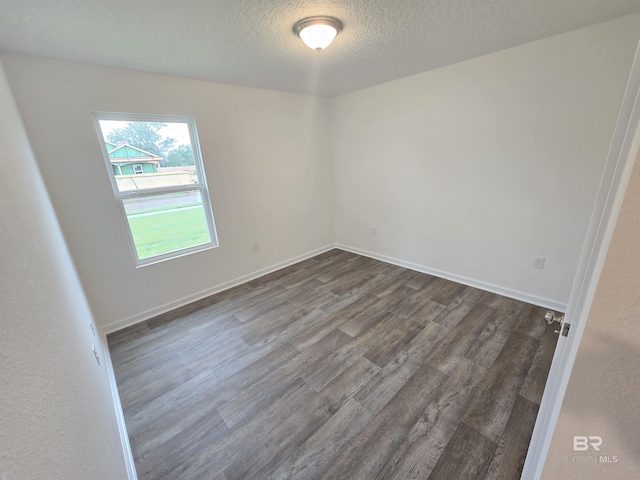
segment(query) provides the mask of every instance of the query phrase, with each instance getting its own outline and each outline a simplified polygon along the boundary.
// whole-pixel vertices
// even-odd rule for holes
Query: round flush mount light
[[[294,31],[307,46],[319,52],[331,44],[335,37],[342,30],[342,24],[339,20],[332,17],[320,16],[302,19],[294,25]]]

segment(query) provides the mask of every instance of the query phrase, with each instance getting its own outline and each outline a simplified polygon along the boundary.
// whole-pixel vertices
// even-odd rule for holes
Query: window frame
[[[118,202],[119,208],[124,218],[127,235],[136,268],[158,263],[218,247],[219,244],[203,161],[194,116],[143,114],[108,112],[93,112],[92,115],[104,161],[115,198]],[[141,122],[180,123],[187,124],[194,159],[196,175],[198,182],[194,184],[159,187],[121,192],[118,187],[115,173],[109,158],[104,136],[100,124],[100,120],[113,121]],[[210,238],[209,242],[141,259],[138,253],[125,208],[124,201],[128,199],[171,193],[193,191],[199,191]]]

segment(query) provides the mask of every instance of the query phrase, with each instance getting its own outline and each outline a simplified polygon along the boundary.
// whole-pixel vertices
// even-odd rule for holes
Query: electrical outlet
[[[259,242],[253,242],[253,250],[254,252],[258,252],[260,250],[260,246]]]
[[[542,270],[544,267],[545,262],[545,258],[543,257],[534,257],[534,261],[533,266],[534,269],[538,269]]]
[[[376,236],[377,234],[377,227],[373,226],[372,228],[371,226],[371,235]]]

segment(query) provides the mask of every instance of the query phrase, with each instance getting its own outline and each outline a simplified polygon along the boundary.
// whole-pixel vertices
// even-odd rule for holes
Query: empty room
[[[640,0],[405,1],[107,0],[0,0],[0,313],[0,479],[188,480],[310,479],[639,479],[640,365],[640,257],[640,168],[636,164],[640,141]]]

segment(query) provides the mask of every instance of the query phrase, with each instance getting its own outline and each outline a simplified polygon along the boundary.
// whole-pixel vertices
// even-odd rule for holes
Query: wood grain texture
[[[521,390],[520,395],[534,403],[540,405],[555,350],[558,337],[554,331],[557,327],[554,325],[548,325],[536,351],[533,361]]]
[[[427,358],[427,363],[447,374],[454,370],[457,364],[477,342],[480,335],[495,314],[494,310],[481,304],[476,304],[467,314],[451,331],[439,345],[437,349]]]
[[[336,480],[347,478],[354,480],[367,480],[375,477],[412,427],[439,389],[441,384],[446,380],[446,376],[427,365],[423,365],[415,374],[410,377],[399,391],[375,417],[366,429],[362,433],[345,451],[340,459],[322,478]],[[367,461],[361,461],[366,457]]]
[[[517,319],[514,330],[539,340],[543,336],[547,326],[545,322],[540,322],[540,318],[544,316],[546,309],[531,305],[526,305]]]
[[[361,433],[375,416],[351,397],[339,410],[306,441],[299,446],[274,472],[269,474],[267,478],[276,480],[299,479],[312,479],[319,478],[331,467],[357,435]]]
[[[519,478],[522,471],[534,424],[538,413],[539,405],[519,396],[516,400],[507,425],[501,435],[495,455],[489,467],[485,480],[508,480]]]
[[[485,379],[479,392],[470,406],[465,416],[465,422],[493,441],[498,441],[511,414],[512,408],[521,388],[533,358],[537,344],[534,339],[513,331]]]
[[[497,445],[474,429],[461,421],[436,465],[427,478],[433,480],[476,479],[484,478],[494,455]]]
[[[405,437],[396,451],[376,478],[381,479],[388,479],[425,478],[430,474],[448,444],[468,406],[476,393],[482,380],[486,376],[487,369],[468,360],[462,360],[439,390],[432,401],[410,431]]]
[[[522,466],[557,338],[542,320],[543,309],[490,293],[339,250],[332,250],[108,336],[109,346],[139,480],[363,479],[464,478],[482,479],[517,478]]]

